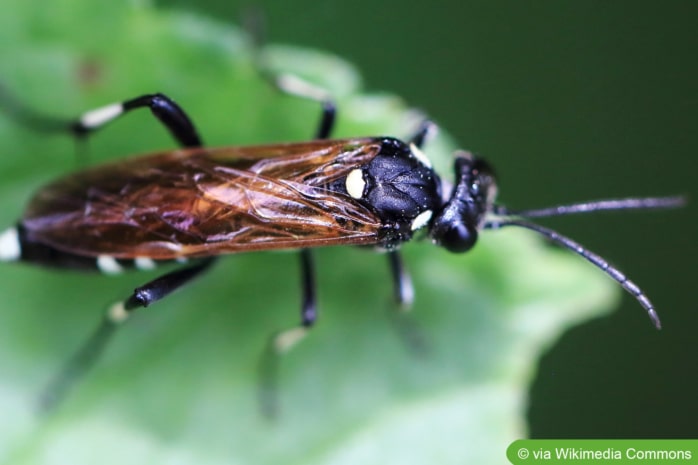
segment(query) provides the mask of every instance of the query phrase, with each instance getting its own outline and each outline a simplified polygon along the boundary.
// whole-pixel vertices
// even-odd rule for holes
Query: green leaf
[[[165,463],[350,464],[503,463],[507,444],[527,434],[523,416],[527,391],[539,354],[566,328],[610,308],[617,295],[610,280],[572,254],[552,249],[524,230],[485,233],[473,253],[454,257],[424,242],[406,245],[405,254],[418,293],[412,319],[428,350],[413,351],[393,325],[388,268],[383,257],[364,250],[344,248],[317,250],[321,319],[309,338],[283,358],[280,387],[281,417],[272,422],[260,416],[257,403],[257,363],[271,332],[297,325],[299,300],[297,258],[294,254],[260,253],[228,257],[195,285],[139,313],[118,334],[102,360],[50,417],[36,416],[34,409],[40,389],[97,324],[105,308],[157,274],[145,273],[108,278],[9,264],[0,265],[0,463],[140,464]],[[175,99],[190,113],[209,145],[266,143],[308,139],[320,115],[317,104],[278,94],[259,78],[253,66],[249,39],[235,27],[189,14],[156,10],[135,2],[100,2],[73,0],[37,3],[6,1],[0,19],[0,79],[19,98],[49,115],[72,117],[108,103],[159,90]],[[364,93],[357,70],[337,56],[288,46],[270,46],[264,50],[277,70],[299,74],[336,95],[341,115],[336,136],[389,134],[406,138],[421,118],[396,96]],[[15,223],[32,191],[53,177],[76,169],[74,146],[69,137],[39,134],[0,118],[0,218],[7,226]],[[90,163],[146,151],[174,147],[170,137],[145,110],[119,120],[89,140]],[[443,134],[426,151],[447,171],[454,144]]]

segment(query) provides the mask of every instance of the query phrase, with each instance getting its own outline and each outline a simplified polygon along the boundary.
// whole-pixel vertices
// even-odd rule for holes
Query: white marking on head
[[[346,189],[349,195],[353,198],[358,199],[362,198],[364,190],[366,183],[363,178],[363,171],[360,169],[354,169],[347,175],[346,182]]]
[[[86,128],[91,129],[101,126],[107,123],[122,114],[124,110],[122,103],[115,103],[117,104],[112,104],[87,112],[80,117],[80,124]]]
[[[108,319],[113,323],[117,324],[121,323],[126,320],[129,316],[129,312],[126,310],[123,302],[117,302],[111,306],[108,310],[107,315]]]
[[[418,215],[412,222],[411,227],[411,231],[415,231],[422,228],[427,225],[431,218],[433,213],[431,210],[426,210]]]
[[[181,257],[177,257],[175,260],[177,263],[182,264],[188,263],[189,260],[188,257],[182,256]]]
[[[106,274],[117,274],[122,272],[123,270],[122,266],[120,265],[114,257],[107,255],[99,255],[96,262],[98,269],[102,272]]]
[[[432,168],[432,164],[430,160],[414,143],[410,144],[410,149],[412,153],[418,161],[428,168]]]
[[[3,232],[0,236],[0,261],[14,261],[21,258],[21,247],[18,232],[16,228],[12,227]]]
[[[156,268],[156,264],[154,260],[148,257],[136,257],[134,260],[134,264],[137,269],[145,271],[146,270],[151,270]]]

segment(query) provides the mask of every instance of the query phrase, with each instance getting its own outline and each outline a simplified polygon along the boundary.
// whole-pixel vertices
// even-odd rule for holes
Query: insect
[[[153,269],[163,262],[179,262],[181,267],[135,289],[127,298],[112,305],[95,333],[48,388],[47,405],[56,402],[72,382],[90,366],[116,328],[137,309],[151,305],[201,275],[220,255],[271,249],[299,249],[301,258],[302,294],[300,326],[279,333],[272,341],[273,351],[280,352],[295,344],[316,321],[315,276],[311,248],[335,245],[369,245],[386,252],[393,279],[393,292],[398,303],[410,304],[413,290],[399,254],[399,247],[422,231],[437,245],[457,254],[471,250],[483,230],[514,226],[530,229],[583,257],[619,283],[644,307],[657,329],[661,325],[653,305],[638,286],[602,258],[557,232],[527,221],[531,218],[606,210],[677,207],[684,203],[681,197],[636,198],[598,201],[515,212],[495,203],[497,187],[493,172],[487,161],[463,151],[455,153],[453,187],[444,183],[420,149],[434,127],[427,122],[406,142],[388,136],[329,140],[337,109],[328,94],[297,79],[279,75],[274,84],[284,92],[317,101],[322,107],[322,116],[313,141],[248,147],[204,148],[195,126],[182,108],[163,94],[149,94],[88,112],[74,120],[57,120],[37,115],[3,94],[4,106],[16,120],[40,129],[60,130],[82,137],[134,109],[147,108],[170,132],[182,148],[106,164],[68,175],[38,190],[18,223],[0,234],[0,259],[115,274],[130,268]]]

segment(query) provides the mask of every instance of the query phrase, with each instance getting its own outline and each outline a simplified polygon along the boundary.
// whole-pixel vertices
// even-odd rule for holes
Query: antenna
[[[498,229],[505,226],[517,226],[534,231],[563,247],[581,256],[619,283],[626,291],[632,295],[647,312],[655,327],[661,330],[661,323],[652,303],[638,286],[623,273],[600,256],[594,253],[575,241],[553,230],[519,218],[536,218],[610,210],[635,209],[676,208],[685,205],[686,200],[683,196],[666,197],[634,198],[604,200],[564,205],[538,209],[511,211],[502,206],[493,206],[493,212],[494,218],[487,220],[484,225],[484,229]]]
[[[681,196],[674,196],[670,197],[659,197],[637,198],[613,199],[577,203],[573,204],[556,206],[538,209],[514,211],[508,209],[502,206],[494,206],[493,213],[498,216],[514,216],[528,218],[536,218],[602,211],[630,209],[649,209],[678,208],[686,205],[686,199]]]

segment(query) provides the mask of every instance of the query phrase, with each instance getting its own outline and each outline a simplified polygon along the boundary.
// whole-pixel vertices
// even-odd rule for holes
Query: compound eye
[[[440,228],[432,235],[439,245],[454,253],[462,253],[471,249],[476,243],[478,235],[477,229],[469,227],[462,222],[453,222],[445,226]]]

